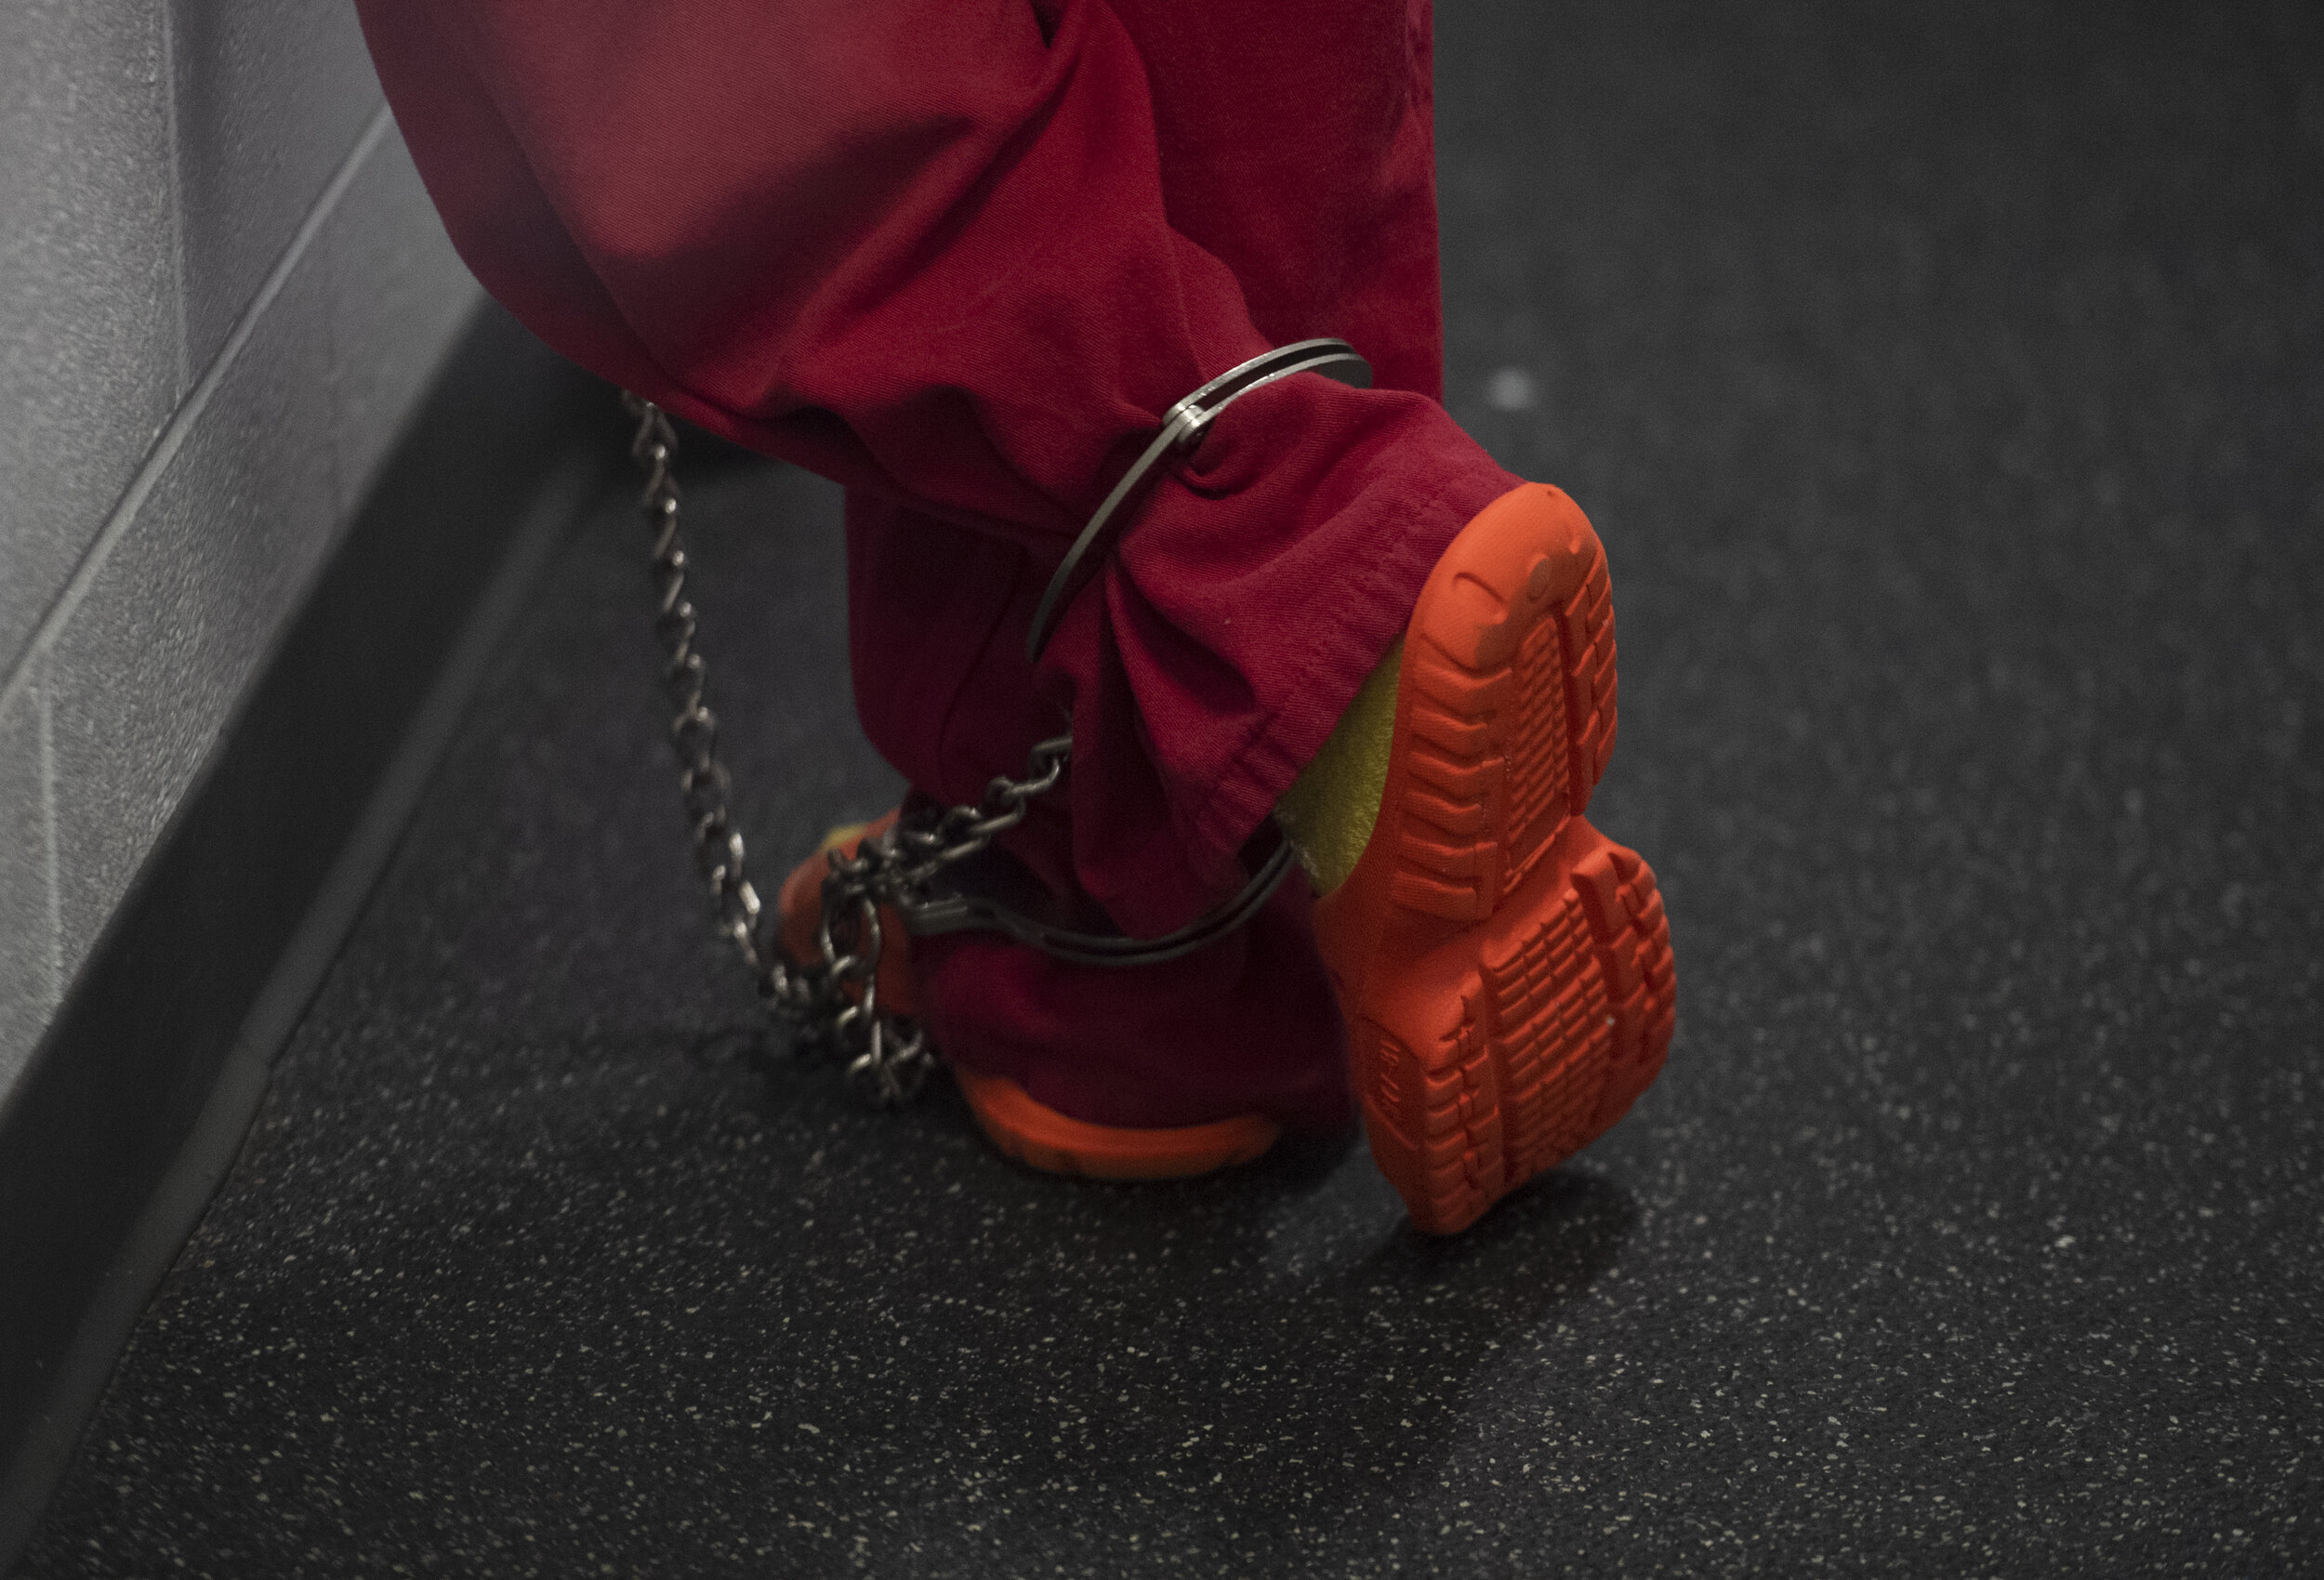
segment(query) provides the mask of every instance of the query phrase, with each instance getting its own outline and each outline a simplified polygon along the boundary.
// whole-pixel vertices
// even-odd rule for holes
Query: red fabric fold
[[[657,6],[543,6],[535,0],[358,0],[389,99],[456,245],[494,296],[574,361],[722,435],[837,479],[849,488],[851,653],[859,709],[873,743],[926,795],[969,800],[1069,715],[1077,746],[1066,794],[1012,836],[1012,848],[1049,881],[1093,894],[1131,931],[1156,933],[1190,919],[1236,884],[1234,858],[1402,626],[1430,566],[1473,511],[1514,484],[1437,405],[1441,380],[1426,0],[1283,0],[1257,8],[1208,0],[692,0]],[[1321,980],[1299,905],[1272,908],[1251,969],[1113,974],[1085,993],[979,943],[977,971],[943,970],[931,1014],[950,1056],[989,1065],[1031,981],[1063,1003],[1118,1007],[1103,1039],[1046,1016],[1045,1057],[1216,1067],[1188,1089],[1266,1091],[1286,1118],[1322,1122],[1337,1024],[1303,1008],[1304,1034],[1246,1012],[1255,993],[1311,1006]],[[1380,388],[1362,392],[1303,375],[1242,399],[1138,510],[1105,572],[1073,605],[1037,673],[1021,652],[1034,605],[1062,551],[1178,398],[1267,347],[1324,334],[1347,337],[1374,363]],[[1261,1076],[1232,1027],[1265,1020],[1275,1073]],[[1130,1048],[1120,1023],[1158,1028]]]

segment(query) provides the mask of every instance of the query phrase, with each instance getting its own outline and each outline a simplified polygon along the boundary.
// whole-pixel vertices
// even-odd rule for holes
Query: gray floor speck
[[[1075,1188],[1017,1171],[972,1138],[948,1089],[900,1118],[861,1113],[820,1067],[754,1064],[749,998],[700,925],[652,699],[636,528],[609,500],[504,658],[407,844],[287,1056],[248,1153],[149,1313],[25,1567],[28,1574],[1529,1574],[1670,1572],[2280,1574],[2324,1570],[2324,1279],[2318,1272],[2324,1006],[2324,27],[2313,7],[1545,5],[1469,0],[1438,16],[1452,404],[1513,467],[1568,485],[1610,543],[1621,626],[1623,741],[1596,811],[1661,873],[1681,959],[1682,1027],[1666,1078],[1620,1130],[1454,1244],[1416,1239],[1359,1149],[1316,1148],[1181,1188]],[[746,465],[704,475],[694,494],[718,688],[762,861],[887,802],[894,783],[853,734],[839,662],[836,507],[820,483]]]

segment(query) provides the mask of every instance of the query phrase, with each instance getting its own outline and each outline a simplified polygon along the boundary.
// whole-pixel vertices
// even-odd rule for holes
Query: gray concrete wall
[[[347,0],[0,0],[0,1099],[4,1094],[325,556],[479,293],[442,235],[385,107]]]

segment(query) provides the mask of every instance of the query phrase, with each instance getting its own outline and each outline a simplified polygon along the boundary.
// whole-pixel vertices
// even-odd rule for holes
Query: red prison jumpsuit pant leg
[[[852,672],[866,734],[921,796],[969,801],[1069,718],[1076,744],[1070,778],[1008,841],[1042,881],[1093,897],[1128,930],[1150,937],[1184,923],[1240,886],[1235,857],[1402,628],[1427,573],[1468,518],[1514,483],[1442,411],[1427,0],[696,0],[660,7],[541,7],[516,0],[358,0],[390,102],[456,245],[489,290],[553,347],[678,415],[846,485]],[[1178,1125],[1256,1111],[1304,1130],[1350,1121],[1338,1017],[1296,878],[1245,929],[1186,960],[1131,969],[1074,967],[986,935],[914,941],[923,1010],[947,1059],[1019,1083],[1063,1113],[1105,1125]],[[1037,665],[1023,652],[1032,610],[1068,543],[1180,396],[1269,347],[1326,334],[1350,339],[1376,368],[1368,392],[1302,375],[1239,400],[1138,509],[1103,573],[1075,601]]]

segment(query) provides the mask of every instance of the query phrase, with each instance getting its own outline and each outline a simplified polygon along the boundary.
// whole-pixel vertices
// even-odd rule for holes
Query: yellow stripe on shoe
[[[1403,640],[1400,637],[1364,681],[1324,745],[1277,804],[1274,816],[1299,854],[1318,895],[1331,892],[1352,874],[1371,836],[1388,773]]]

